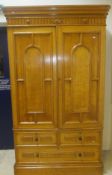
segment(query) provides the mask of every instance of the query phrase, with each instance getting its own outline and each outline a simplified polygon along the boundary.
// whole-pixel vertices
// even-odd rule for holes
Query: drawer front
[[[61,143],[62,145],[65,144],[63,145],[69,144],[67,145],[72,144],[77,145],[78,143],[78,145],[81,144],[82,144],[82,134],[83,133],[79,132],[75,131],[77,132],[65,132],[61,133]]]
[[[39,133],[33,132],[17,132],[19,133],[15,133],[15,144],[18,145],[56,145],[56,133],[52,132],[51,133],[47,132],[37,132]]]
[[[96,145],[99,144],[97,145],[101,144],[101,139],[102,137],[101,132],[95,131],[91,131],[93,130],[89,131],[84,131],[83,136],[83,143],[86,144]]]
[[[66,131],[61,134],[61,144],[64,145],[82,145],[80,144],[87,145],[99,145],[101,142],[101,136],[100,132],[91,130],[86,130],[88,131],[77,132],[79,131],[74,132],[70,132],[68,130],[68,132]]]
[[[78,147],[74,148],[74,150],[72,149],[59,149],[61,150],[55,149],[56,150],[51,149],[50,151],[50,149],[46,150],[48,149],[39,150],[38,148],[34,147],[18,147],[16,151],[16,159],[18,163],[57,163],[74,162],[89,162],[87,161],[95,162],[99,161],[100,156],[99,149],[99,148],[94,147],[96,148],[90,147],[92,148],[86,147],[88,148]]]

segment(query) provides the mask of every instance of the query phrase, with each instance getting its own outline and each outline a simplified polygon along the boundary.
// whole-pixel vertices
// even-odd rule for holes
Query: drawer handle
[[[52,82],[52,79],[51,78],[47,78],[43,80],[46,82]]]
[[[36,136],[35,141],[38,142],[38,137],[37,138]]]
[[[82,137],[80,135],[79,140],[80,141],[82,141]]]
[[[82,153],[79,153],[78,156],[81,157],[82,157]]]
[[[71,82],[72,80],[72,78],[70,77],[66,78],[63,80],[67,81]]]
[[[35,156],[37,158],[39,158],[39,153],[36,153]]]
[[[18,77],[17,82],[24,82],[24,79],[23,78],[19,78]]]

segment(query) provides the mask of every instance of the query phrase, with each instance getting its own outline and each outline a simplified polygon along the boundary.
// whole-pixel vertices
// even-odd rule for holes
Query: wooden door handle
[[[48,78],[44,79],[44,82],[52,82],[52,79],[51,78]]]
[[[68,78],[63,79],[66,81],[72,81],[72,78],[70,77]]]
[[[37,138],[36,136],[35,141],[38,142],[38,137]]]
[[[79,140],[82,141],[82,137],[80,135]]]
[[[16,80],[18,81],[16,82],[24,82],[24,79],[20,78]]]
[[[78,156],[81,157],[82,157],[82,153],[79,153]]]

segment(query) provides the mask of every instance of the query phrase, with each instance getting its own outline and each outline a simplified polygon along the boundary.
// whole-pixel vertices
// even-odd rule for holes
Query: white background
[[[105,108],[104,125],[103,144],[103,148],[106,150],[112,149],[112,108],[111,110],[112,106],[112,60],[111,62],[112,58],[112,9],[111,9],[107,18],[107,38],[106,45],[107,49],[106,66],[106,80],[105,85],[106,83],[105,94]],[[73,5],[77,4],[81,5],[88,4],[110,4],[112,7],[112,0],[53,0],[32,0],[0,0],[0,5],[9,6],[14,6],[31,5]]]

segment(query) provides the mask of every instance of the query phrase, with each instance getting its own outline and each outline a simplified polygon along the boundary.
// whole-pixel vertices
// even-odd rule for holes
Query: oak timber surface
[[[28,7],[7,7],[3,9],[6,16],[8,24],[8,35],[10,71],[12,91],[12,100],[14,135],[16,156],[15,175],[28,175],[32,173],[32,175],[40,174],[55,175],[102,175],[102,138],[104,95],[104,79],[105,57],[105,34],[106,16],[109,9],[108,5],[98,5],[89,6],[50,6]]]

